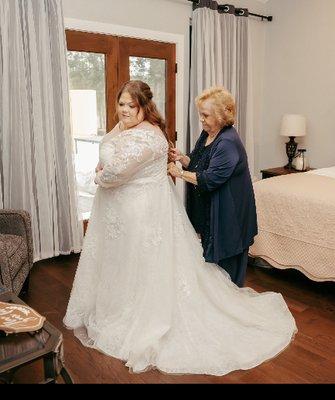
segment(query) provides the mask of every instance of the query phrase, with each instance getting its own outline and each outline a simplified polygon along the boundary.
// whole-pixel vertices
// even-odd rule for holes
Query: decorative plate
[[[46,319],[31,308],[25,305],[10,303],[0,302],[0,331],[4,331],[7,335],[9,333],[32,332],[41,329]]]

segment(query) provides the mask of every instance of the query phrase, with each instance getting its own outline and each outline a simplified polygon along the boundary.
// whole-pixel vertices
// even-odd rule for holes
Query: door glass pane
[[[99,154],[99,143],[106,131],[105,68],[105,55],[96,53],[68,51],[68,61],[70,80],[71,125],[74,142],[74,151],[76,180],[77,184],[78,203],[80,218],[88,219],[90,214],[96,187],[94,183],[94,171],[98,162]]]
[[[130,80],[141,80],[147,83],[150,87],[153,93],[153,99],[157,106],[163,118],[165,118],[166,88],[166,60],[148,58],[138,57],[129,57],[130,73]]]
[[[82,52],[68,51],[68,60],[70,80],[70,97],[71,97],[73,133],[75,136],[100,135],[106,134],[106,95],[105,90],[106,86],[105,81],[105,54]]]

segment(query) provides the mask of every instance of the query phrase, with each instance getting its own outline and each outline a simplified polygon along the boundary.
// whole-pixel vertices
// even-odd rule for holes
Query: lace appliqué
[[[185,279],[183,279],[179,282],[178,287],[178,288],[181,293],[184,297],[189,297],[191,294],[190,286],[187,283]]]
[[[174,219],[173,217],[174,227],[174,231],[177,236],[181,236],[181,235],[185,234],[186,228],[184,222],[184,216],[181,211],[177,210],[174,213]]]
[[[159,157],[167,152],[168,146],[166,140],[156,133],[152,131],[142,130],[130,130],[114,138],[109,142],[102,143],[100,150],[100,161],[105,165],[103,171],[99,177],[102,184],[108,185],[119,180],[121,175],[125,175],[122,179],[131,177],[131,171],[135,172],[142,165]]]
[[[101,182],[107,184],[116,180],[118,175],[117,172],[116,168],[112,170],[113,169],[108,168],[108,169],[106,168],[100,178]]]
[[[115,212],[114,210],[110,209],[109,209],[107,213],[106,220],[106,237],[112,239],[116,239],[120,237],[123,233],[123,224],[120,218]]]
[[[161,243],[162,239],[162,229],[159,227],[151,227],[149,230],[146,240],[144,242],[144,246],[147,248],[149,248],[153,246],[157,246]]]
[[[89,231],[87,235],[84,239],[83,247],[80,259],[82,263],[85,259],[85,262],[90,262],[91,260],[95,260],[96,255],[98,247],[98,243],[97,238],[93,237]]]

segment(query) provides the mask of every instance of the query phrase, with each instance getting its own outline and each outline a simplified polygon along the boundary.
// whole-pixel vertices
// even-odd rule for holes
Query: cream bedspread
[[[298,269],[310,278],[317,281],[335,280],[335,178],[307,173],[298,173],[262,180],[254,183],[259,229],[259,233],[256,237],[254,245],[250,249],[250,255],[263,258],[272,265],[279,268],[294,268]]]

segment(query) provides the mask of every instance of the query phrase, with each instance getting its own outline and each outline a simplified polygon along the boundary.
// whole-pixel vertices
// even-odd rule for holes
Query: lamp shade
[[[293,114],[285,114],[282,119],[281,130],[281,135],[284,136],[290,137],[291,136],[296,137],[301,136],[305,136],[306,134],[306,119],[303,115]]]

